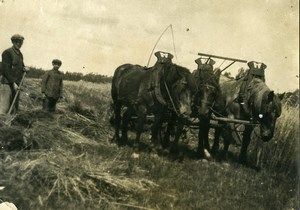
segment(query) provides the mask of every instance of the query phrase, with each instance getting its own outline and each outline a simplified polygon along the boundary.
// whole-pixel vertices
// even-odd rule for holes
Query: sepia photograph
[[[0,210],[200,210],[300,210],[299,73],[299,0],[293,0],[117,0],[0,0]]]

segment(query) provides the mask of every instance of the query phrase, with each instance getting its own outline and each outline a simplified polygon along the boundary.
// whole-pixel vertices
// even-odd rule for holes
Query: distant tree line
[[[109,83],[112,81],[112,77],[111,77],[104,75],[97,74],[91,73],[85,74],[73,72],[67,72],[65,73],[64,74],[64,80],[75,81],[79,81],[81,80],[89,82],[98,83]],[[46,71],[40,68],[32,67],[30,67],[30,70],[28,74],[26,75],[30,78],[40,78],[44,75]]]

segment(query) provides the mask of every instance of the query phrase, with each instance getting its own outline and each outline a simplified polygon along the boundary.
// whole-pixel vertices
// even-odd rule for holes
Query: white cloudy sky
[[[22,49],[26,65],[50,69],[52,58],[60,58],[63,62],[62,71],[87,73],[92,72],[111,76],[115,68],[124,63],[132,63],[146,66],[152,50],[161,33],[172,23],[174,38],[174,46],[170,28],[166,31],[155,50],[168,51],[176,55],[174,62],[192,70],[196,68],[195,60],[198,52],[200,52],[249,60],[261,61],[267,64],[266,74],[267,84],[276,91],[295,90],[299,85],[299,80],[296,76],[299,72],[299,4],[298,0],[172,0],[0,0],[0,47],[1,51],[11,46],[10,38],[12,34],[19,33],[26,37]],[[241,65],[235,64],[228,70],[234,75]],[[150,67],[155,61],[155,57],[151,56]]]

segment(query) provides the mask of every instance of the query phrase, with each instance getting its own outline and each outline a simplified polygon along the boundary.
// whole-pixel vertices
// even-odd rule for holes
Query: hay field
[[[55,114],[44,113],[41,109],[40,81],[35,79],[27,79],[21,95],[21,112],[12,119],[2,116],[1,121],[11,120],[10,127],[1,123],[0,131],[1,135],[0,167],[0,201],[7,201],[12,202],[21,210],[53,210],[62,209],[66,210],[99,209],[235,209],[299,209],[298,187],[299,171],[299,147],[298,143],[299,135],[299,107],[290,107],[284,106],[282,116],[278,122],[274,140],[266,144],[260,144],[255,141],[250,145],[250,160],[256,162],[257,148],[262,148],[261,163],[263,167],[260,173],[249,167],[242,166],[236,163],[235,158],[238,150],[238,146],[231,147],[232,159],[224,162],[220,162],[213,160],[197,160],[194,156],[197,140],[194,134],[190,132],[188,144],[180,142],[185,151],[184,158],[179,160],[172,157],[141,151],[139,157],[133,156],[133,150],[131,146],[119,147],[111,140],[113,136],[113,129],[109,122],[111,114],[110,84],[96,84],[84,82],[64,82],[64,97],[58,105],[58,109]],[[147,131],[142,137],[142,143],[149,144],[149,139]],[[134,133],[130,132],[130,139],[134,138]]]

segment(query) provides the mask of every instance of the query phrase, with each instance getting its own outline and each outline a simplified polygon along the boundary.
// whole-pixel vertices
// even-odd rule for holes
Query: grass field
[[[96,84],[84,82],[71,82],[65,81],[64,98],[59,102],[57,111],[53,114],[48,114],[41,111],[40,80],[28,79],[21,94],[21,112],[13,119],[10,126],[2,125],[0,129],[2,146],[6,144],[3,136],[7,136],[16,141],[22,138],[26,148],[16,151],[8,151],[3,148],[0,152],[0,200],[12,202],[21,210],[55,210],[60,209],[69,210],[122,209],[200,209],[249,210],[253,209],[272,210],[295,210],[299,208],[299,107],[288,107],[284,104],[282,116],[278,120],[275,136],[271,142],[264,144],[257,141],[252,142],[249,149],[250,161],[255,164],[258,148],[263,152],[260,158],[262,169],[259,173],[250,167],[239,165],[236,160],[239,146],[232,146],[230,150],[231,158],[227,161],[219,162],[213,159],[207,160],[197,160],[194,155],[197,143],[196,136],[191,133],[188,144],[180,142],[184,152],[184,159],[177,159],[167,155],[162,155],[141,151],[136,157],[131,146],[119,147],[112,141],[113,129],[109,122],[111,111],[110,84]],[[145,145],[149,145],[149,131],[142,135],[141,141]],[[130,132],[130,140],[134,139],[134,133]],[[2,121],[7,120],[3,117]]]

